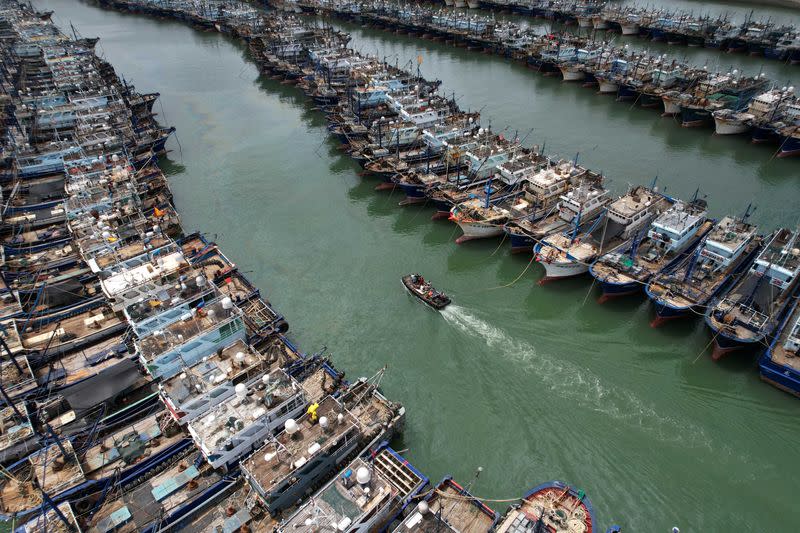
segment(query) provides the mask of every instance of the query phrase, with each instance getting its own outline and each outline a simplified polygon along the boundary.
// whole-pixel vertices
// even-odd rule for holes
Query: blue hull
[[[611,297],[630,295],[635,294],[640,292],[642,285],[636,281],[625,283],[617,283],[606,281],[601,281],[600,285],[604,296]],[[590,273],[594,276],[593,270],[590,267]]]
[[[640,93],[639,91],[632,87],[627,85],[620,85],[618,90],[617,97],[618,100],[623,101],[633,100],[637,99]]]
[[[400,183],[396,185],[398,185],[408,198],[413,199],[424,199],[426,195],[425,194],[426,187],[421,184],[412,184]]]
[[[769,347],[759,359],[759,370],[761,379],[784,391],[794,395],[800,397],[800,372],[792,367],[775,363],[772,359],[772,353],[777,343],[780,342],[781,333],[785,328],[792,328],[795,322],[790,319],[795,316],[795,311],[800,303],[800,301],[796,301],[790,308],[784,317]]]
[[[781,137],[781,146],[780,151],[778,155],[779,158],[789,157],[800,156],[800,138],[796,137]]]
[[[756,126],[751,132],[751,141],[754,143],[767,143],[778,142],[779,138],[778,134],[773,127],[761,126]]]
[[[770,357],[770,352],[768,351],[759,359],[759,370],[761,379],[784,391],[794,395],[800,397],[800,374],[793,368],[777,364],[772,361]]]
[[[507,229],[505,231],[509,238],[511,245],[511,253],[533,253],[533,246],[537,243],[534,239],[522,233],[515,233]]]

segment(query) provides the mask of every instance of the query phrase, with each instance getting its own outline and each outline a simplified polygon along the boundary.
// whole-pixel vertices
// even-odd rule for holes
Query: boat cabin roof
[[[301,467],[322,450],[334,444],[347,433],[353,432],[362,433],[361,424],[357,417],[330,395],[320,402],[316,411],[318,418],[327,417],[328,427],[324,428],[307,413],[296,421],[298,430],[291,435],[284,429],[272,440],[268,442],[242,463],[242,468],[248,474],[250,480],[266,491],[289,475],[294,470]]]
[[[228,439],[283,405],[287,401],[303,391],[298,383],[281,369],[274,369],[267,374],[262,382],[249,388],[243,383],[237,384],[241,391],[212,407],[205,413],[188,424],[189,430],[202,449],[209,454],[223,446]]]
[[[205,332],[215,329],[225,322],[241,314],[240,310],[231,303],[229,298],[221,298],[207,304],[200,309],[194,308],[180,317],[174,322],[159,330],[155,331],[138,341],[137,345],[140,355],[150,362],[161,354],[176,347],[187,343],[193,338]]]

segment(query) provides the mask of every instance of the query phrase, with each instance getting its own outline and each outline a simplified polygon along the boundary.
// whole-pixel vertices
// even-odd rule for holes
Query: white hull
[[[470,9],[478,9],[480,4],[478,0],[467,0],[467,4]]]
[[[455,0],[455,7],[458,8],[464,8],[466,5],[466,0]]]
[[[492,225],[473,222],[464,222],[456,221],[456,222],[463,232],[463,236],[458,240],[461,241],[496,237],[502,235],[504,231],[502,226]]]
[[[578,24],[580,28],[591,28],[593,27],[593,23],[591,18],[587,17],[578,17],[577,20],[578,20]]]
[[[606,81],[599,81],[599,92],[605,94],[617,94],[619,87],[617,83]]]
[[[593,20],[593,25],[594,29],[599,30],[605,30],[609,28],[608,22],[605,20],[600,19],[597,19]]]
[[[721,135],[732,135],[741,134],[749,131],[750,127],[748,123],[740,121],[731,121],[715,118],[715,133]]]
[[[680,106],[678,102],[670,101],[672,100],[663,99],[664,105],[664,115],[676,115],[680,113]]]
[[[451,7],[454,5],[454,0],[445,0],[445,2],[446,6]]]
[[[561,67],[560,69],[562,73],[564,81],[580,81],[585,79],[585,72],[581,70],[569,68],[570,67]]]
[[[545,279],[549,280],[554,279],[567,278],[588,273],[589,268],[588,264],[584,264],[570,261],[568,262],[552,262],[548,263],[544,261],[540,261],[540,263],[545,269],[546,274]]]
[[[621,25],[622,35],[626,36],[633,35],[638,35],[640,28],[638,22],[633,24],[625,24]]]

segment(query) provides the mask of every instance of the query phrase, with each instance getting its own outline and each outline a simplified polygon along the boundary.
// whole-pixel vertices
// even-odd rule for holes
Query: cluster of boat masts
[[[374,25],[456,43],[471,49],[481,50],[513,58],[546,75],[562,76],[564,80],[595,89],[601,94],[615,95],[619,101],[662,111],[662,116],[674,116],[684,127],[713,127],[718,135],[746,134],[753,142],[776,145],[778,158],[800,155],[800,101],[791,85],[778,85],[762,72],[750,77],[735,69],[717,72],[707,66],[698,66],[656,54],[568,33],[548,33],[543,35],[530,28],[522,28],[513,23],[420,7],[375,1],[352,4],[345,0],[302,0],[301,8],[308,11],[323,12],[347,19],[356,18]]]
[[[786,24],[771,19],[755,20],[752,13],[739,22],[730,21],[728,13],[715,16],[699,15],[683,10],[672,10],[601,1],[549,0],[508,1],[500,0],[445,0],[445,6],[480,8],[494,11],[511,12],[575,26],[590,31],[611,31],[620,33],[625,36],[637,36],[674,45],[700,46],[732,52],[740,52],[793,64],[800,64],[800,33],[794,25]],[[317,1],[325,4],[338,2],[338,0],[274,0],[285,11],[300,12]],[[349,10],[354,14],[360,13],[364,8],[371,9],[374,2],[359,0],[347,2]],[[448,12],[466,20],[482,20],[472,14]]]
[[[212,531],[216,532],[519,531],[590,532],[598,528],[590,500],[583,491],[557,481],[536,485],[501,515],[470,493],[475,478],[462,486],[449,476],[434,484],[388,443],[405,422],[405,409],[378,391],[383,373],[349,382],[323,353],[303,354],[284,335],[288,323],[217,246],[199,234],[184,235],[165,176],[156,161],[173,129],[159,126],[152,111],[159,94],[140,94],[93,52],[97,39],[70,38],[28,3],[0,2],[0,57],[2,113],[2,290],[0,294],[0,465],[0,515],[15,533]],[[271,42],[316,34],[294,23],[263,17],[244,6],[216,3],[212,12],[198,11],[198,3],[113,3],[114,7],[169,16],[236,32],[223,21],[245,22],[246,34]],[[321,42],[332,36],[316,33]]]
[[[631,4],[620,5],[602,0],[444,0],[446,6],[478,8],[511,12],[571,24],[576,24],[582,29],[619,31],[622,35],[637,35],[671,44],[682,44],[690,46],[701,46],[735,52],[744,52],[754,55],[787,62],[800,63],[800,34],[796,26],[771,19],[755,20],[751,11],[741,22],[732,21],[728,13],[717,15],[697,15],[692,11],[669,9]]]

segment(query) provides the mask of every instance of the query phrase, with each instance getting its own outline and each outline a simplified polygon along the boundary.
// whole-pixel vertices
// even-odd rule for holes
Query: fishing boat
[[[273,338],[265,348],[257,349],[240,340],[204,358],[193,366],[184,367],[180,373],[159,383],[161,398],[175,419],[182,424],[191,422],[221,402],[234,395],[236,385],[243,382],[248,390],[258,385],[266,373],[274,369],[285,367],[299,360],[299,355],[281,337]]]
[[[536,259],[545,269],[545,276],[538,282],[542,284],[554,280],[577,276],[587,273],[592,263],[601,255],[618,250],[628,243],[644,227],[648,226],[652,220],[671,206],[671,201],[652,187],[637,186],[622,197],[609,204],[605,216],[599,217],[589,225],[579,219],[575,221],[570,231],[552,233],[544,237],[534,248]]]
[[[603,213],[605,205],[612,201],[607,190],[602,186],[603,179],[600,175],[589,173],[579,181],[578,185],[560,197],[558,202],[550,212],[539,218],[532,219],[526,216],[522,216],[511,221],[504,226],[504,230],[511,240],[511,253],[532,253],[535,245],[546,235],[565,230],[578,220],[582,220],[586,223],[590,223]]]
[[[728,109],[739,111],[747,107],[749,101],[757,91],[767,83],[766,79],[761,77],[749,78],[737,75],[739,71],[735,70],[730,74],[714,76],[699,83],[697,88],[693,93],[681,95],[680,112],[682,127],[698,127],[713,123],[713,111]]]
[[[795,298],[789,310],[779,326],[776,334],[767,349],[759,360],[759,370],[761,379],[773,385],[778,388],[796,396],[800,397],[800,299]]]
[[[715,123],[715,133],[721,135],[733,135],[745,133],[754,127],[757,121],[762,121],[769,116],[773,116],[776,110],[784,100],[784,91],[773,89],[757,96],[750,102],[746,110],[738,111],[731,109],[725,109],[717,110],[712,113]]]
[[[707,219],[706,201],[695,197],[689,204],[679,201],[655,219],[648,229],[637,234],[628,246],[600,256],[590,267],[590,273],[600,284],[602,291],[601,303],[611,297],[639,293],[653,276],[669,269],[693,250],[703,236],[711,230],[714,222]]]
[[[451,211],[451,220],[457,223],[465,233],[455,241],[459,243],[478,238],[498,236],[504,234],[504,226],[512,220],[525,220],[533,222],[552,213],[561,197],[584,180],[598,179],[597,175],[577,165],[572,161],[551,161],[534,154],[529,154],[498,166],[499,176],[511,189],[499,198],[491,197],[488,193],[484,201],[474,198],[457,205]]]
[[[312,496],[276,528],[276,533],[286,533],[299,531],[311,533],[322,530],[349,531],[383,531],[416,500],[428,484],[428,479],[408,461],[384,442],[367,450],[350,463],[337,475]]]
[[[535,487],[522,497],[519,503],[512,505],[495,529],[496,533],[517,533],[543,531],[554,533],[592,533],[597,527],[593,506],[587,495],[583,491],[559,481],[552,481]]]
[[[783,317],[796,294],[800,277],[800,243],[798,239],[800,229],[793,231],[782,227],[773,234],[746,274],[710,304],[704,319],[714,335],[714,349],[711,357],[716,360],[733,351],[748,348],[764,348]]]
[[[187,429],[205,458],[213,468],[229,468],[240,458],[262,444],[264,440],[287,421],[301,415],[308,403],[304,390],[296,380],[280,369],[275,369],[260,376],[260,380],[253,384],[238,383],[234,387],[234,394],[215,404],[210,406],[196,419],[188,422]]]
[[[653,301],[657,317],[651,322],[651,327],[656,327],[671,319],[686,316],[692,313],[703,315],[710,301],[737,280],[739,275],[748,268],[761,248],[763,239],[757,234],[757,227],[748,223],[747,219],[751,212],[749,208],[742,217],[727,216],[721,219],[703,239],[692,255],[686,258],[669,271],[660,273],[652,278],[646,288],[647,296]]]
[[[402,277],[402,281],[408,292],[432,308],[438,310],[442,309],[451,303],[451,299],[443,293],[438,291],[431,286],[423,277],[418,274],[410,274]]]
[[[404,409],[385,400],[375,389],[374,383],[361,379],[337,399],[328,395],[300,418],[287,420],[284,430],[271,439],[241,463],[243,475],[263,506],[271,515],[276,516],[290,508],[312,488],[330,479],[339,470],[340,465],[363,450],[389,438],[400,426],[404,418]]]

